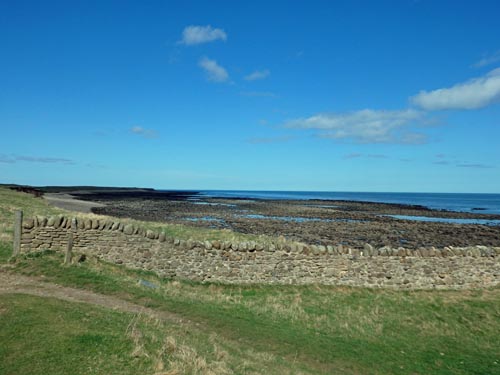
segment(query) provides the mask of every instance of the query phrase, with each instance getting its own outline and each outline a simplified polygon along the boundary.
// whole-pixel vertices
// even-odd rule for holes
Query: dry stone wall
[[[271,243],[181,240],[160,233],[117,221],[89,219],[74,219],[62,217],[37,217],[23,220],[21,247],[23,253],[48,249],[64,251],[67,245],[69,233],[73,232],[73,251],[132,268],[151,270],[162,276],[206,282],[286,284],[308,284],[312,283],[370,287],[389,287],[405,289],[436,288],[479,288],[497,286],[500,282],[500,248],[478,246],[463,248],[446,247],[441,249],[431,248],[412,249],[383,247],[377,249],[368,244],[362,249],[354,249],[340,245],[322,246],[288,242],[284,239]]]

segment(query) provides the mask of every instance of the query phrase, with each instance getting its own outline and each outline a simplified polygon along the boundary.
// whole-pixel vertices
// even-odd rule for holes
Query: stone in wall
[[[134,268],[152,270],[163,276],[174,277],[207,282],[211,281],[231,283],[302,284],[318,283],[322,284],[407,289],[424,288],[479,288],[500,285],[500,266],[499,262],[500,248],[482,246],[411,249],[386,247],[376,248],[367,243],[362,249],[355,249],[342,245],[311,245],[280,240],[274,243],[214,241],[199,241],[175,239],[154,231],[107,220],[87,220],[59,217],[37,218],[24,220],[21,244],[23,251],[34,251],[47,249],[64,250],[67,243],[69,230],[74,233],[74,251],[96,256],[103,260]]]

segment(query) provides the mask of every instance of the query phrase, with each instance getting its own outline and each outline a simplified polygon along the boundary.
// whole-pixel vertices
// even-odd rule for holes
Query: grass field
[[[0,374],[307,374],[500,374],[500,289],[473,291],[400,291],[320,286],[246,286],[191,283],[160,278],[148,272],[130,270],[93,259],[68,267],[62,266],[62,254],[49,251],[21,256],[8,262],[12,249],[9,241],[0,243],[0,261],[8,274],[27,276],[53,284],[91,291],[116,298],[180,317],[181,323],[86,304],[12,293],[0,295]],[[0,201],[2,228],[8,228],[6,207],[14,207],[11,201]],[[24,197],[21,203],[34,212],[52,209],[30,202],[31,197]]]

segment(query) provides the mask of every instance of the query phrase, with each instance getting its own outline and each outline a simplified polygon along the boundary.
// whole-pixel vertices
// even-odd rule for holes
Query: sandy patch
[[[50,205],[67,210],[72,211],[86,213],[90,213],[92,208],[97,207],[103,207],[106,205],[99,203],[86,201],[75,199],[75,197],[69,194],[61,193],[48,193],[44,194],[44,198]]]

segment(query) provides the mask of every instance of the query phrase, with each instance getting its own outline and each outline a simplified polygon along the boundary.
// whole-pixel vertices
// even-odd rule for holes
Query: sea
[[[452,211],[491,214],[500,214],[500,194],[456,193],[416,193],[376,192],[325,192],[303,191],[258,191],[236,190],[202,190],[197,197],[202,198],[234,198],[257,199],[288,200],[338,200],[361,201],[418,205],[432,209]]]

